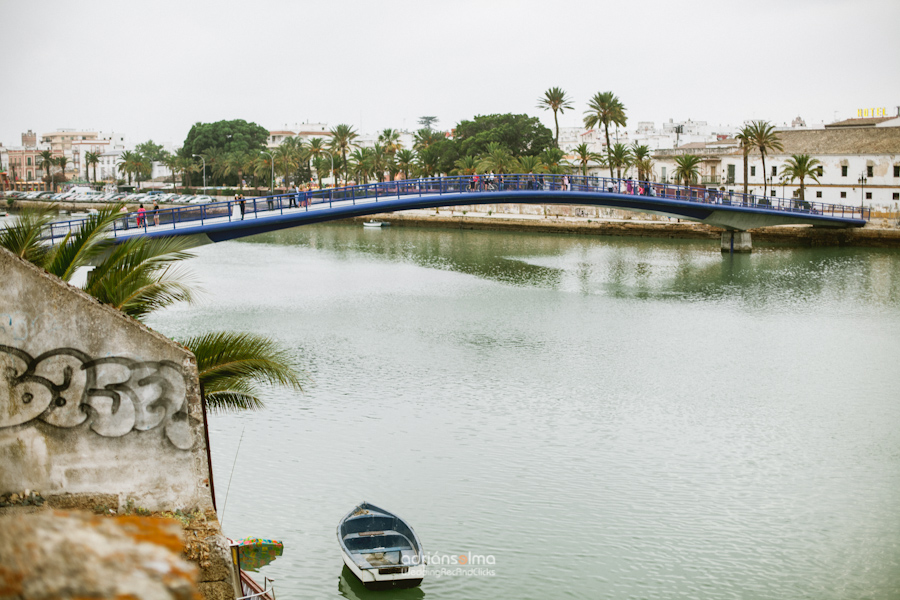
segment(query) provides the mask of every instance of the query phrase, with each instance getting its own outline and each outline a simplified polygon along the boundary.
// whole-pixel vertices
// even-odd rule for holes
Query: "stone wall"
[[[0,466],[0,493],[38,489],[44,498],[66,495],[114,495],[120,508],[127,503],[149,510],[206,510],[212,508],[203,419],[195,359],[191,353],[170,340],[0,248]]]

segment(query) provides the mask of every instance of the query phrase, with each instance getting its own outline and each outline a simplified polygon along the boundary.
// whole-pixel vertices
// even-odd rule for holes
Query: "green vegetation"
[[[226,153],[233,152],[250,152],[264,149],[268,135],[268,130],[258,124],[239,119],[230,121],[220,121],[213,123],[203,123],[199,122],[193,125],[180,151],[181,156],[190,157],[195,154],[203,154],[213,148],[217,148]]]
[[[567,97],[566,92],[558,87],[550,87],[538,101],[538,108],[546,110],[552,110],[554,115],[555,133],[554,142],[556,147],[559,148],[559,129],[557,113],[563,114],[565,110],[572,109],[571,99]]]
[[[0,232],[0,246],[48,271],[65,281],[70,281],[80,267],[94,265],[83,288],[87,293],[137,319],[143,319],[153,311],[180,301],[193,301],[193,279],[179,264],[192,255],[187,251],[191,242],[185,238],[133,238],[117,245],[104,234],[121,215],[122,204],[107,207],[88,217],[80,230],[65,237],[63,241],[53,246],[41,243],[41,232],[55,217],[56,207],[24,210],[14,222]],[[294,360],[272,340],[255,334],[213,333],[181,342],[198,358],[201,385],[211,411],[223,411],[262,407],[257,383],[268,383],[299,389],[301,379]]]
[[[808,206],[805,200],[805,179],[809,178],[819,183],[818,177],[823,173],[823,167],[821,162],[817,158],[812,158],[806,154],[794,155],[786,162],[783,171],[782,176],[792,182],[796,179],[800,180],[799,198],[802,205]]]
[[[674,174],[676,180],[682,180],[685,186],[689,186],[698,180],[699,176],[699,166],[702,160],[699,156],[688,154],[675,157],[676,167]]]
[[[762,160],[762,170],[764,186],[764,191],[763,195],[767,197],[767,182],[765,162],[765,156],[769,150],[784,150],[780,140],[773,126],[767,121],[752,121],[749,127],[749,131],[751,144],[759,150]]]
[[[613,171],[614,166],[611,154],[611,147],[609,135],[609,128],[611,124],[624,127],[627,122],[624,105],[620,101],[612,92],[597,93],[590,101],[583,120],[585,128],[592,128],[600,125],[604,126],[607,150],[607,160],[610,172],[610,178],[614,178]]]

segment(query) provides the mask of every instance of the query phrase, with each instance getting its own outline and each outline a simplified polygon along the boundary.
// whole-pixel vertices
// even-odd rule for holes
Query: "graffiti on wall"
[[[0,429],[40,420],[56,427],[71,428],[87,423],[91,430],[104,437],[121,437],[133,430],[144,431],[162,427],[168,440],[179,449],[188,450],[193,444],[187,410],[185,379],[181,367],[172,361],[141,361],[119,356],[94,358],[74,348],[60,348],[35,356],[13,347],[0,345]]]

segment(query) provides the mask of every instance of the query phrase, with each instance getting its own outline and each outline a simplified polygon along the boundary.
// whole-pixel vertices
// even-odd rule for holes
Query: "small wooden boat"
[[[350,571],[369,589],[411,588],[420,585],[425,575],[424,551],[419,539],[411,527],[397,515],[363,501],[342,519],[337,528],[337,534],[344,562]]]
[[[374,228],[378,228],[385,227],[390,225],[390,223],[379,221],[370,220],[363,223],[364,227]]]

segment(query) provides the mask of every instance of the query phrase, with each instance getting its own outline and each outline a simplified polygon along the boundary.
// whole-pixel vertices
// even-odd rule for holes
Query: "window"
[[[816,194],[816,198],[821,198],[823,197],[822,192],[823,191],[817,191]]]
[[[817,176],[822,177],[823,175],[823,166],[818,166],[817,169]]]
[[[750,169],[750,174],[751,176],[755,176],[756,174],[756,168],[755,166],[751,166]]]
[[[896,201],[899,200],[900,200],[900,193],[895,192],[892,196],[892,199]]]
[[[32,159],[31,157],[27,157],[27,166],[32,166]]]
[[[867,177],[872,177],[873,175],[873,166],[867,166],[866,169],[866,173]]]
[[[844,199],[847,197],[847,192],[843,191],[841,193],[840,191],[840,196],[843,200]]]
[[[777,175],[777,166],[772,166],[771,169],[771,174],[773,177]]]
[[[665,165],[664,167],[663,165],[661,168],[661,176],[663,183],[664,181],[665,183],[667,174]]]
[[[900,165],[894,165],[893,168],[893,176],[896,177],[900,177]]]
[[[33,179],[33,172],[29,170],[28,172],[27,170],[27,180],[29,180],[29,181]]]
[[[866,199],[872,200],[872,192],[867,192],[865,193]]]
[[[846,165],[842,165],[841,168],[841,175],[842,177],[846,177],[848,174],[848,166]]]
[[[734,184],[735,180],[735,174],[736,168],[734,164],[729,164],[727,171],[727,184]]]
[[[771,196],[776,196],[776,191],[777,190],[773,189],[771,191]]]

